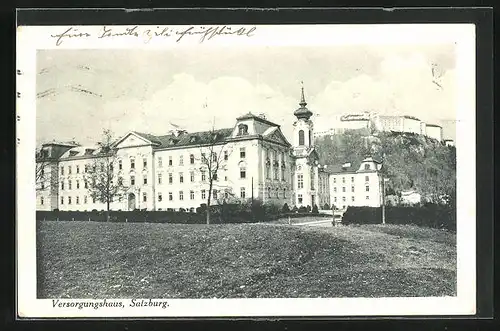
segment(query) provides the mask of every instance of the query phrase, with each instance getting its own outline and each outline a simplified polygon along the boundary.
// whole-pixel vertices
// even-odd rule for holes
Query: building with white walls
[[[446,139],[442,141],[444,142],[446,146],[455,146],[455,144],[454,140],[450,139]]]
[[[332,121],[332,125],[329,129],[320,131],[315,133],[315,138],[326,136],[330,136],[344,133],[350,130],[360,130],[386,132],[403,132],[424,135],[439,141],[443,140],[442,126],[426,123],[413,116],[405,115],[382,115],[374,113],[365,112],[361,113],[345,114],[337,117]]]
[[[328,166],[330,187],[330,204],[339,209],[345,208],[348,206],[362,206],[379,207],[382,203],[382,178],[379,170],[381,163],[375,160],[371,157],[367,157],[359,164],[346,163],[341,166]]]
[[[329,175],[318,162],[318,155],[314,148],[313,137],[314,125],[310,119],[312,112],[307,110],[303,87],[299,107],[294,113],[296,120],[291,144],[286,138],[279,126],[263,117],[248,113],[237,118],[233,127],[203,132],[188,133],[182,130],[174,130],[162,136],[130,131],[113,143],[116,164],[112,169],[126,188],[110,205],[110,210],[176,210],[180,209],[193,210],[207,201],[209,185],[207,169],[201,160],[207,152],[211,142],[215,141],[212,152],[223,157],[219,171],[214,176],[211,204],[217,204],[224,200],[242,201],[252,198],[279,205],[286,203],[290,206],[311,206],[329,202]],[[40,181],[43,188],[37,189],[36,210],[68,210],[79,211],[106,210],[107,206],[91,197],[88,186],[86,172],[103,156],[98,147],[87,147],[70,144],[47,143],[42,146],[42,154],[50,156],[39,159],[37,166],[43,165],[45,171],[49,171],[52,179],[46,176]]]
[[[443,130],[441,126],[432,124],[427,124],[426,129],[426,134],[427,136],[436,140],[440,142],[443,140]]]

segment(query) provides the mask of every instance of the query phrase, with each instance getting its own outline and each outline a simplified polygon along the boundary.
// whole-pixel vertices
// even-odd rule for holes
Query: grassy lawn
[[[455,235],[444,231],[396,226],[375,226],[304,227],[274,224],[189,225],[129,223],[69,222],[55,222],[45,221],[37,224],[38,298],[215,298],[301,297],[370,297],[393,296],[433,296],[456,295],[456,270]]]

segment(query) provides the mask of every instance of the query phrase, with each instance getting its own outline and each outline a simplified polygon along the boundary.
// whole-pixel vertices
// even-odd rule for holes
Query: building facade
[[[342,134],[347,131],[354,130],[363,131],[369,134],[371,127],[371,114],[367,112],[357,114],[346,114],[334,116],[332,119],[333,126],[329,129],[320,131],[314,133],[314,138],[331,135]]]
[[[413,116],[405,115],[382,115],[374,113],[365,112],[357,114],[346,114],[341,116],[337,116],[332,122],[333,126],[329,129],[320,131],[315,134],[315,138],[331,135],[342,134],[350,130],[365,130],[368,134],[370,131],[389,132],[387,131],[412,133],[430,137],[441,142],[443,138],[442,130],[441,126],[433,124],[428,124]]]
[[[426,134],[427,136],[436,140],[440,142],[443,140],[443,132],[442,127],[438,125],[428,124],[427,123],[426,130]]]
[[[368,156],[356,167],[349,163],[343,165],[330,170],[330,204],[336,208],[341,209],[351,206],[362,206],[379,207],[382,203],[382,178],[379,171],[381,163]]]
[[[203,132],[188,133],[182,130],[176,130],[160,136],[131,131],[113,143],[113,174],[123,185],[123,189],[110,204],[110,210],[176,210],[180,209],[193,210],[208,201],[210,178],[213,178],[211,205],[225,202],[244,201],[252,198],[279,205],[286,203],[290,206],[319,206],[330,201],[329,175],[318,162],[319,158],[314,148],[313,136],[314,126],[311,120],[312,112],[307,109],[303,89],[299,108],[295,112],[294,135],[291,143],[286,139],[279,126],[263,117],[249,113],[237,118],[234,127]],[[43,169],[45,176],[36,182],[42,183],[37,189],[36,210],[69,210],[76,211],[107,210],[107,204],[92,197],[88,174],[102,159],[102,151],[97,147],[86,147],[73,144],[48,143],[43,145],[37,167]],[[217,171],[212,173],[208,163],[212,158],[218,162]]]
[[[455,146],[455,142],[451,139],[447,139],[443,140],[443,141],[445,145],[450,147]]]
[[[304,91],[302,87],[301,100],[299,104],[300,107],[293,113],[297,120],[294,122],[292,155],[294,159],[293,186],[294,192],[293,205],[298,207],[320,205],[322,201],[326,201],[329,193],[326,187],[320,184],[324,179],[327,174],[319,164],[319,157],[314,147],[314,125],[310,118],[313,114],[307,107],[304,95]]]

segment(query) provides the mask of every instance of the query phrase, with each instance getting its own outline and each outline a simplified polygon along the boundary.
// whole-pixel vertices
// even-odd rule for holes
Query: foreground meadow
[[[455,235],[445,231],[407,226],[368,226],[309,227],[274,224],[186,225],[174,224],[72,222],[45,221],[37,223],[37,294],[39,298],[179,298],[339,297],[456,296],[456,248]]]

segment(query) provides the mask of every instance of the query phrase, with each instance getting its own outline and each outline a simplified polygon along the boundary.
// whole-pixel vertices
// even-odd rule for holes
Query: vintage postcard
[[[17,309],[19,317],[200,317],[472,315],[476,312],[475,125],[475,27],[471,24],[382,24],[368,25],[18,26],[17,33],[18,144],[17,149]]]

